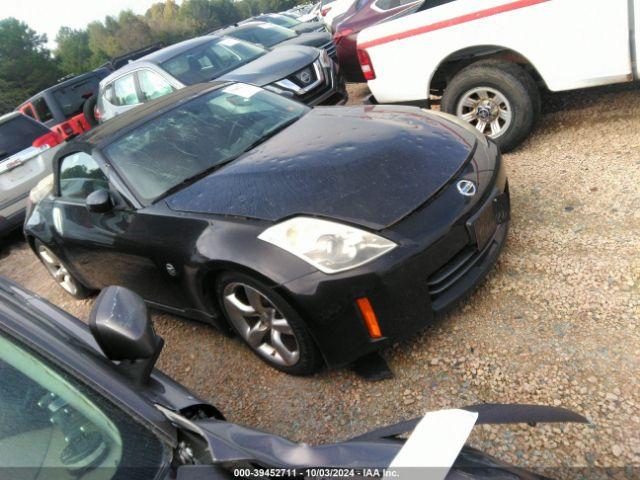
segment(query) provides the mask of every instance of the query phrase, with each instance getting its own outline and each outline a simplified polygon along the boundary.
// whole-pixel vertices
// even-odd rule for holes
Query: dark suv
[[[97,108],[97,113],[101,121],[105,121],[136,106],[190,85],[209,82],[213,80],[242,82],[259,86],[310,105],[344,104],[348,98],[344,82],[335,63],[324,50],[300,45],[283,46],[271,51],[253,43],[231,37],[208,35],[181,42],[155,52],[125,66],[104,79],[100,84]]]

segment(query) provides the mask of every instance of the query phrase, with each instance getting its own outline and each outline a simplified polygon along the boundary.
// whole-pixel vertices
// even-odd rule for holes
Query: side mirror
[[[108,190],[101,189],[93,192],[86,198],[85,203],[87,208],[90,212],[99,213],[105,213],[110,211],[114,208],[114,203],[111,194]]]
[[[108,359],[118,363],[117,368],[126,376],[138,384],[147,383],[164,344],[163,339],[155,333],[144,300],[132,291],[122,287],[110,286],[103,290],[97,298],[90,314],[89,325],[93,336]]]

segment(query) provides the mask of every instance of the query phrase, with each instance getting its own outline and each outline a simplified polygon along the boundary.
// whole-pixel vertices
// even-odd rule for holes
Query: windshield
[[[19,152],[32,146],[32,143],[38,138],[49,133],[49,130],[43,125],[22,115],[18,115],[0,124],[0,161],[1,161]]]
[[[231,36],[262,45],[268,48],[297,36],[295,31],[274,24],[266,23],[260,23],[262,24],[239,28],[238,30],[237,30],[230,33]]]
[[[298,119],[310,110],[305,105],[253,86],[238,83],[204,94],[161,115],[114,142],[105,151],[111,162],[133,189],[143,203],[148,204],[219,166],[232,160],[275,134]]]
[[[287,28],[293,28],[300,24],[300,22],[292,18],[282,15],[273,14],[266,17],[265,16],[265,20],[271,23]]]
[[[237,39],[228,37],[214,39],[177,55],[161,64],[162,68],[186,85],[210,81],[255,59],[265,54],[266,50],[257,45]]]

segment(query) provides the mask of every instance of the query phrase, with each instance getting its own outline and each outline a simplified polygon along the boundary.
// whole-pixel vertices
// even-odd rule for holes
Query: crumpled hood
[[[397,437],[411,432],[423,418],[418,418],[381,428],[343,442],[314,446],[296,443],[282,437],[228,422],[213,420],[195,420],[191,423],[170,414],[170,418],[185,428],[195,431],[206,439],[214,463],[254,462],[264,466],[280,468],[330,467],[337,468],[387,468],[405,443]],[[543,423],[589,423],[585,417],[566,409],[539,405],[507,404],[482,404],[465,407],[461,410],[477,413],[475,425],[492,424]],[[464,466],[492,467],[494,474],[498,469],[513,474],[511,478],[533,479],[543,478],[533,475],[517,475],[524,472],[505,464],[500,464],[483,454],[465,447],[457,460]],[[479,471],[480,475],[454,478],[497,478],[492,475],[485,476]],[[441,431],[433,431],[434,435],[441,435]]]
[[[291,126],[228,165],[168,198],[167,203],[171,209],[179,211],[240,216],[273,221],[299,214],[327,217],[376,229],[383,229],[397,222],[420,206],[457,175],[473,153],[477,140],[473,134],[448,120],[413,107],[371,106],[351,107],[316,107]]]
[[[303,68],[313,62],[319,56],[319,51],[315,48],[302,45],[288,45],[269,52],[257,59],[216,79],[216,81],[234,81],[252,84],[259,86],[263,86],[284,78]]]

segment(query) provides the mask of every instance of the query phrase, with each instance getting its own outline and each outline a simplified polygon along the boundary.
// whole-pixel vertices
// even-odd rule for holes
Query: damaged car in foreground
[[[12,479],[172,479],[180,480],[283,477],[292,478],[332,476],[356,477],[360,474],[370,476],[388,467],[397,470],[394,478],[414,478],[415,467],[429,468],[443,479],[539,479],[543,477],[500,462],[464,444],[470,431],[476,424],[555,422],[587,422],[586,418],[562,408],[519,405],[479,405],[457,410],[427,413],[424,418],[385,427],[342,442],[318,446],[296,443],[278,436],[226,421],[216,408],[154,368],[164,342],[154,331],[142,298],[122,287],[107,287],[96,300],[87,325],[16,284],[0,277],[0,446],[0,464]],[[440,454],[435,459],[428,446],[438,443]],[[423,457],[419,464],[412,461],[418,452]],[[406,442],[399,435],[414,431]],[[445,419],[446,431],[441,426]]]
[[[30,245],[59,284],[77,298],[115,283],[133,289],[155,308],[214,324],[226,332],[235,331],[262,360],[289,374],[309,374],[323,365],[343,366],[422,329],[474,289],[495,263],[506,239],[510,208],[506,172],[496,145],[453,116],[433,114],[413,107],[368,106],[312,108],[249,84],[221,83],[188,87],[121,115],[65,145],[54,158],[54,187],[31,210],[24,229]]]

